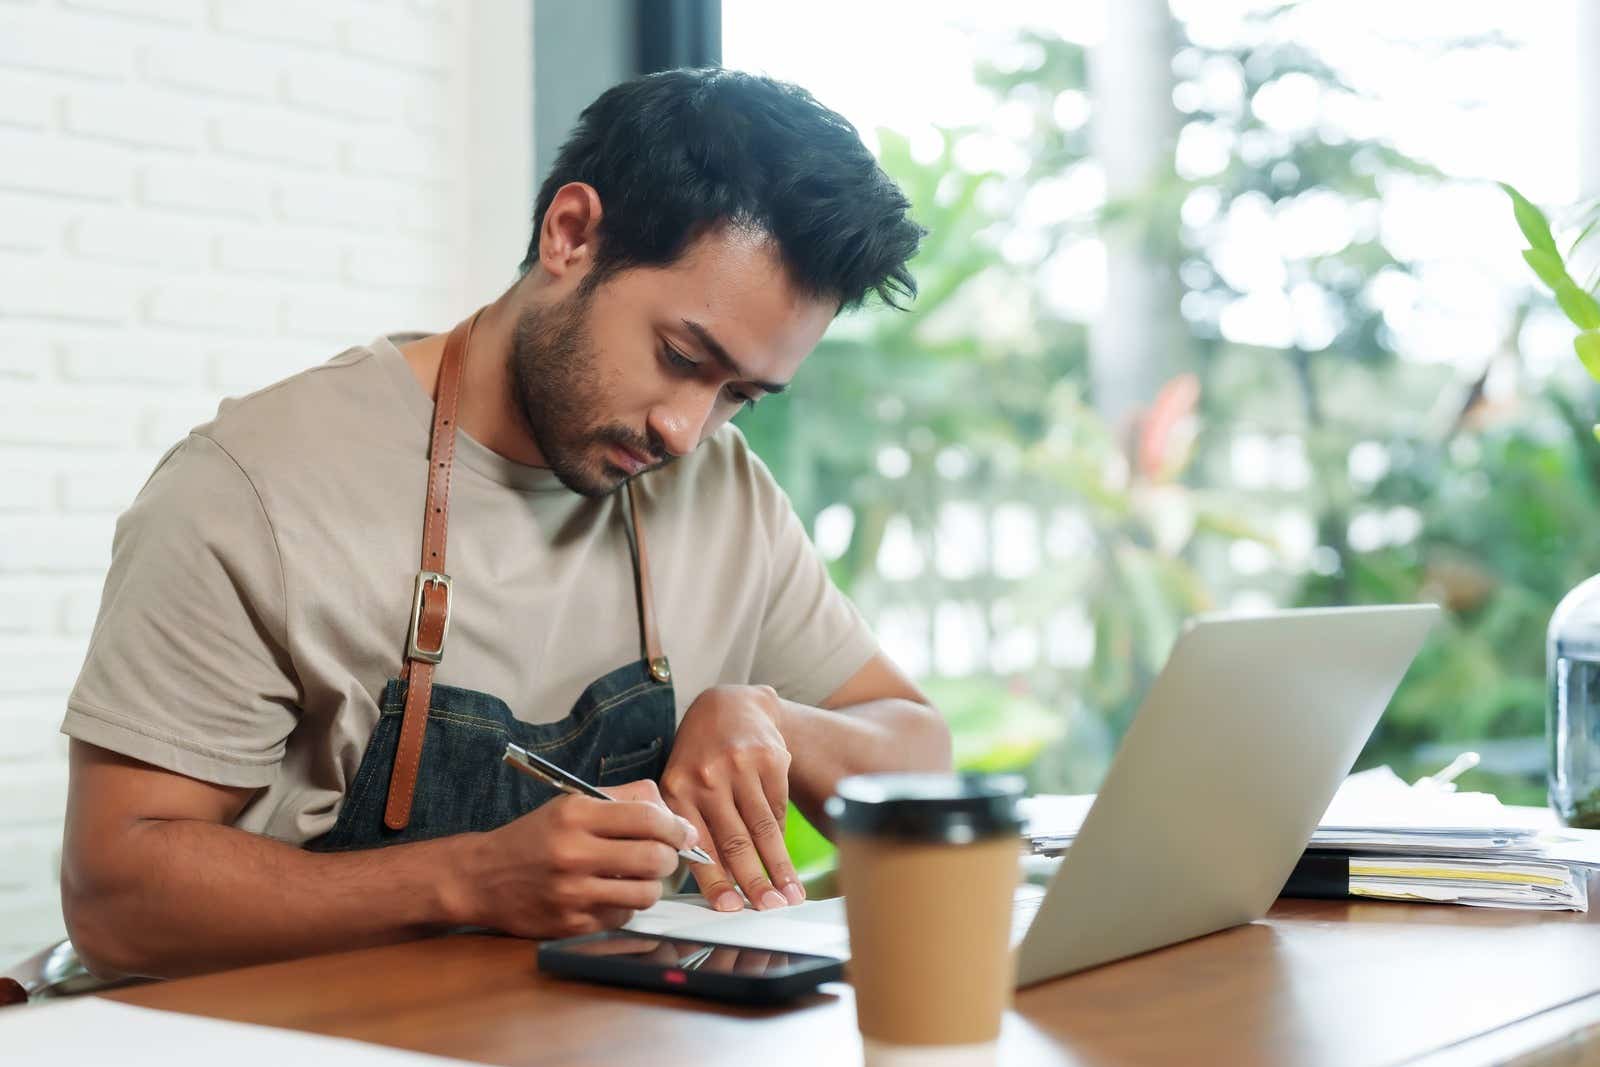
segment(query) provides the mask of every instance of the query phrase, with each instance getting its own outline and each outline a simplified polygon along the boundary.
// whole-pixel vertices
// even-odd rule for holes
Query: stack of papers
[[[1542,910],[1587,910],[1586,876],[1564,864],[1533,860],[1502,860],[1455,857],[1408,858],[1403,856],[1351,854],[1348,859],[1348,895],[1357,897],[1464,904],[1479,906]]]
[[[1351,775],[1342,785],[1313,834],[1312,847],[1346,850],[1400,850],[1407,853],[1440,854],[1516,849],[1537,851],[1541,831],[1554,823],[1547,813],[1504,807],[1493,794],[1452,792],[1427,784],[1410,786],[1386,766]]]
[[[1600,869],[1600,832],[1558,829],[1546,811],[1506,807],[1490,794],[1456,792],[1430,784],[1408,785],[1386,766],[1349,776],[1312,835],[1307,856],[1334,854],[1348,858],[1348,895],[1384,899],[1444,902],[1503,908],[1587,910],[1587,881],[1590,870]],[[1094,799],[1093,795],[1043,795],[1023,800],[1025,833],[1036,855],[1057,856],[1068,850]]]

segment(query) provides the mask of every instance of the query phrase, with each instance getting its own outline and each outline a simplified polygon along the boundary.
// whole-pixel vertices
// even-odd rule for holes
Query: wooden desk
[[[1600,1061],[1600,914],[1505,912],[1452,906],[1283,900],[1260,922],[1034,987],[1019,994],[1002,1036],[1002,1064],[1029,1067],[1139,1063],[1361,1065],[1419,1061],[1433,1067],[1492,1062],[1579,1064]],[[547,979],[537,972],[532,943],[485,936],[458,936],[259,967],[107,993],[120,1002],[348,1037],[493,1064],[740,1065],[854,1065],[862,1061],[850,989],[841,983],[786,1010],[753,1010]]]

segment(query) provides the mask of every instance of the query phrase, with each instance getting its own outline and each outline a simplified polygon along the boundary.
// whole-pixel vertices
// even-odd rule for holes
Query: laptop
[[[1271,906],[1438,616],[1434,604],[1285,611],[1251,616],[1201,616],[1187,624],[1125,736],[1090,811],[1016,947],[1017,984],[1023,986],[1260,919]]]
[[[1211,615],[1190,619],[1140,708],[1066,857],[1042,893],[1034,886],[1019,887],[1012,921],[1017,985],[1029,985],[1260,919],[1279,893],[1438,615],[1433,604],[1282,611],[1248,616]],[[761,948],[849,956],[842,898],[767,912],[709,913],[699,900],[665,900],[635,917],[628,929]]]

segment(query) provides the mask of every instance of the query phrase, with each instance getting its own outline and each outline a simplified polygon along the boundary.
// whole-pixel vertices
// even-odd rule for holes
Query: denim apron
[[[458,383],[475,315],[452,331],[442,363],[431,446],[427,520],[438,518],[438,530],[425,523],[422,573],[418,575],[405,671],[386,683],[380,701],[380,716],[332,829],[305,846],[317,852],[362,849],[500,827],[560,794],[502,762],[508,741],[537,753],[590,782],[603,786],[660,776],[671,747],[677,717],[670,668],[657,639],[644,539],[631,482],[620,491],[628,518],[627,531],[634,570],[642,649],[641,658],[602,675],[584,690],[567,716],[553,723],[520,722],[504,702],[490,693],[431,683],[431,666],[442,658],[449,608],[449,579],[442,569]],[[431,636],[421,623],[426,595],[442,588],[443,615]],[[408,712],[416,717],[409,749],[404,736]],[[420,686],[428,690],[425,706],[411,689]]]

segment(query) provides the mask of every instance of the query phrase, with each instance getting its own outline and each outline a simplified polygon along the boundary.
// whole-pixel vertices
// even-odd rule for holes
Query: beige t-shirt
[[[420,546],[431,402],[395,345],[398,336],[374,341],[240,400],[230,400],[165,456],[115,530],[112,561],[85,664],[70,697],[62,731],[73,737],[200,780],[261,789],[240,815],[237,826],[300,844],[330,829],[378,718],[381,689],[401,668]],[[637,488],[664,651],[672,662],[678,714],[711,685],[762,682],[799,703],[820,703],[878,651],[868,627],[830,580],[783,492],[734,427],[728,425],[680,461],[639,478]],[[514,463],[457,432],[446,569],[454,579],[452,620],[437,683],[491,692],[528,723],[559,720],[594,679],[641,656],[633,571],[619,495],[591,500],[565,489],[550,471]]]

